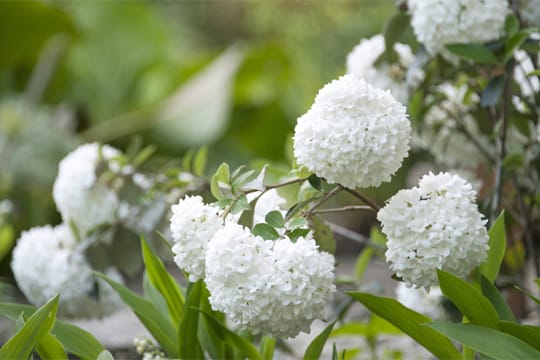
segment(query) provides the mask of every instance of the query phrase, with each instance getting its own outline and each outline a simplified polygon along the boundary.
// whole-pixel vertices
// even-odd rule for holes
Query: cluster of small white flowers
[[[200,196],[187,196],[178,202],[178,204],[172,206],[172,215],[170,221],[170,228],[174,243],[172,250],[175,254],[174,260],[178,266],[188,272],[190,281],[195,281],[204,278],[205,268],[205,256],[208,243],[217,231],[223,227],[225,221],[219,216],[220,211],[219,208],[205,204]]]
[[[403,305],[417,312],[425,315],[434,320],[444,320],[445,316],[445,312],[442,305],[443,297],[441,290],[438,286],[432,287],[429,292],[424,289],[419,288],[407,287],[405,283],[400,282],[396,288],[396,296],[398,301]]]
[[[394,49],[398,56],[398,62],[393,64],[389,64],[385,62],[379,65],[375,65],[376,61],[385,50],[385,42],[383,34],[377,34],[371,38],[362,40],[347,56],[347,73],[355,75],[363,78],[372,85],[380,89],[389,90],[394,97],[403,104],[407,103],[408,95],[406,80],[406,70],[415,59],[409,46],[404,44],[398,43],[394,43]]]
[[[58,293],[60,294],[60,304],[59,313],[66,316],[82,317],[95,316],[102,316],[117,309],[121,302],[109,287],[96,282],[92,274],[92,269],[84,257],[76,248],[77,243],[68,227],[63,224],[56,227],[47,226],[34,228],[22,233],[13,252],[13,256],[11,266],[18,286],[32,304],[39,306],[45,303]],[[109,272],[109,274],[121,281],[119,274]],[[91,293],[96,293],[96,298],[91,297]]]
[[[474,118],[471,113],[479,103],[478,95],[470,92],[468,87],[464,84],[456,85],[448,83],[443,83],[437,87],[436,92],[440,93],[445,98],[430,107],[424,118],[423,124],[415,134],[413,141],[415,146],[428,150],[434,157],[437,164],[449,167],[467,167],[474,168],[479,163],[486,160],[482,154],[463,131],[457,129],[461,127],[486,149],[491,150],[489,136],[481,133]]]
[[[294,141],[294,154],[298,164],[306,167],[317,175],[324,178],[331,183],[338,183],[349,188],[377,186],[390,180],[392,175],[401,167],[403,159],[408,155],[411,127],[405,111],[405,107],[395,100],[389,92],[375,88],[354,75],[345,75],[323,87],[319,92],[313,105],[308,112],[299,118],[295,128]]]
[[[522,18],[526,21],[528,25],[533,26],[540,27],[540,0],[521,0],[522,6],[520,14]]]
[[[295,337],[301,331],[308,332],[313,319],[324,317],[324,306],[330,299],[335,288],[333,284],[334,259],[332,255],[319,251],[312,238],[301,238],[294,244],[286,236],[274,241],[269,241],[253,235],[249,230],[237,224],[230,223],[216,233],[210,242],[206,256],[206,283],[211,295],[209,301],[214,309],[225,313],[232,322],[240,326],[246,327],[255,333],[261,333],[284,337]]]
[[[436,269],[448,271],[464,278],[477,266],[486,259],[488,247],[488,237],[484,220],[475,203],[476,194],[469,183],[458,176],[445,173],[434,175],[430,173],[422,178],[417,187],[400,191],[389,200],[385,207],[380,210],[377,216],[382,225],[382,230],[388,238],[385,256],[392,270],[410,286],[427,288],[438,284]]]
[[[412,16],[411,24],[418,41],[424,44],[429,53],[433,55],[440,53],[452,62],[457,58],[453,56],[445,49],[446,45],[454,43],[481,43],[498,39],[504,30],[505,18],[509,11],[507,0],[408,0],[408,7]]]
[[[110,223],[114,221],[119,204],[118,198],[115,192],[106,185],[97,181],[96,171],[100,161],[108,161],[121,153],[117,150],[107,145],[100,146],[96,143],[89,143],[81,146],[69,154],[60,162],[58,174],[53,187],[53,196],[57,207],[65,223],[74,223],[80,235],[84,238],[89,231],[97,226]]]

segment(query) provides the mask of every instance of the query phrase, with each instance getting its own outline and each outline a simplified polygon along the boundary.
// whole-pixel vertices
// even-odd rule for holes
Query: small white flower
[[[429,292],[424,289],[420,288],[407,287],[405,283],[400,282],[396,288],[396,296],[398,301],[403,305],[417,312],[425,315],[434,320],[445,320],[445,312],[442,305],[443,297],[441,290],[438,286],[432,287]]]
[[[488,237],[483,216],[479,213],[475,200],[476,194],[469,183],[458,176],[445,173],[434,175],[430,173],[422,178],[417,187],[400,191],[389,200],[385,207],[378,212],[378,219],[382,225],[382,230],[388,238],[387,244],[386,259],[390,264],[390,268],[410,286],[427,287],[438,285],[436,269],[441,269],[453,273],[462,278],[466,277],[472,270],[486,259],[488,248]]]
[[[219,229],[223,227],[224,221],[220,215],[220,208],[205,204],[200,196],[187,196],[178,202],[178,204],[172,206],[172,215],[170,221],[170,228],[174,243],[172,250],[175,254],[174,260],[178,266],[188,272],[190,281],[194,282],[200,279],[204,278],[205,268],[204,264],[207,246],[210,240]]]
[[[403,104],[407,103],[408,99],[406,77],[406,72],[408,68],[415,59],[409,46],[404,44],[398,43],[394,43],[394,49],[398,56],[398,62],[390,64],[385,62],[379,65],[375,65],[376,61],[385,50],[385,41],[382,34],[377,34],[371,38],[362,40],[347,56],[347,73],[352,74],[365,79],[370,84],[380,89],[389,90],[394,97]]]
[[[76,250],[77,243],[68,227],[64,224],[56,227],[47,226],[34,228],[22,233],[13,252],[13,257],[11,265],[17,284],[30,302],[37,306],[41,306],[57,294],[60,293],[60,302],[59,313],[66,316],[82,318],[91,317],[101,317],[119,308],[121,301],[109,286],[95,280],[90,266],[82,254]],[[121,282],[121,276],[113,270],[109,270],[106,274]]]
[[[294,337],[301,331],[308,332],[313,319],[324,317],[324,308],[335,290],[333,283],[334,275],[334,259],[331,254],[320,252],[313,239],[299,239],[295,244],[285,237],[272,242],[253,235],[249,230],[239,225],[230,223],[217,232],[209,244],[206,259],[206,283],[211,295],[209,299],[213,309],[224,312],[231,321],[254,332],[284,337]]]
[[[294,138],[294,154],[299,165],[306,166],[310,171],[332,183],[338,183],[349,188],[377,186],[384,182],[390,181],[392,175],[401,167],[403,159],[408,155],[411,127],[405,111],[405,107],[396,101],[389,92],[375,88],[354,75],[347,75],[333,81],[320,90],[311,109],[297,120]]]
[[[97,166],[101,160],[114,164],[111,159],[121,153],[117,150],[107,145],[101,146],[102,159],[100,159],[100,145],[96,143],[89,143],[81,146],[69,154],[60,162],[58,174],[53,187],[53,195],[56,205],[66,224],[73,223],[75,224],[81,237],[85,237],[89,231],[99,225],[113,223],[115,219],[119,201],[114,190],[97,180],[96,174]]]
[[[418,41],[424,44],[428,52],[433,55],[440,53],[449,60],[454,61],[458,58],[445,49],[446,45],[454,43],[482,43],[497,39],[502,35],[506,16],[509,12],[507,0],[408,0],[409,10],[412,16],[411,24]]]

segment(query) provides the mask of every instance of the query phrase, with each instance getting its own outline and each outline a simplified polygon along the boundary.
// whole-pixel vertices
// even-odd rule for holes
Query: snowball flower
[[[383,34],[379,34],[368,39],[364,39],[347,55],[347,73],[355,75],[363,78],[370,84],[380,89],[389,90],[394,97],[402,103],[407,103],[408,96],[407,91],[406,75],[407,69],[415,59],[409,46],[404,44],[398,43],[394,43],[394,49],[398,56],[398,61],[392,64],[384,63],[375,66],[375,63],[385,50],[385,42]],[[416,74],[421,78],[424,74]]]
[[[170,228],[174,243],[172,250],[175,255],[174,259],[177,265],[189,273],[189,279],[193,282],[198,280],[204,278],[206,249],[209,241],[219,229],[223,227],[224,222],[219,213],[221,211],[216,207],[205,204],[200,196],[187,196],[178,202],[178,204],[172,206],[172,215],[170,219]]]
[[[506,16],[509,12],[507,0],[408,0],[408,7],[412,16],[411,24],[418,41],[424,44],[428,52],[433,55],[440,53],[450,60],[455,62],[456,58],[445,49],[446,45],[454,43],[482,43],[493,40],[497,40],[503,33]]]
[[[354,75],[345,75],[323,87],[319,92],[311,109],[297,120],[294,138],[294,154],[298,164],[306,167],[317,175],[324,178],[331,183],[338,183],[349,188],[377,186],[390,180],[392,175],[400,168],[403,160],[408,154],[411,131],[410,123],[405,112],[405,107],[396,101],[389,92],[375,88]]]
[[[82,318],[91,317],[101,317],[112,312],[120,307],[121,301],[116,295],[111,287],[95,280],[92,273],[92,269],[82,253],[78,252],[75,248],[77,244],[69,228],[65,224],[55,227],[47,226],[34,228],[22,233],[13,252],[11,267],[18,286],[30,302],[36,306],[41,306],[54,296],[59,293],[60,297],[59,313],[66,316]],[[107,275],[120,282],[122,281],[120,275],[111,269]]]
[[[334,259],[332,255],[319,251],[313,239],[300,239],[294,244],[286,236],[274,241],[269,241],[253,235],[249,230],[239,225],[230,223],[217,232],[209,244],[206,259],[206,284],[211,295],[209,299],[213,309],[224,312],[233,323],[246,328],[255,333],[260,333],[283,337],[294,337],[301,331],[308,332],[314,319],[323,317],[325,304],[330,300],[335,288],[333,284],[334,274]]]
[[[436,269],[442,269],[463,278],[486,259],[488,248],[488,236],[484,220],[475,203],[475,193],[470,184],[458,176],[445,173],[434,175],[430,173],[421,179],[417,187],[400,191],[389,200],[385,207],[380,210],[377,216],[382,225],[382,231],[388,237],[386,259],[390,264],[390,268],[409,286],[429,288],[438,284]]]
[[[96,143],[90,143],[81,146],[69,154],[60,162],[58,174],[53,187],[53,198],[65,224],[74,223],[77,227],[79,233],[83,238],[91,230],[97,226],[114,222],[119,202],[115,191],[105,184],[98,181],[96,171],[100,161],[106,161],[113,165],[112,158],[121,153],[117,150],[107,145],[101,146],[101,159],[100,154],[100,145]]]
[[[428,293],[425,289],[417,288],[407,287],[405,283],[400,282],[396,288],[396,296],[398,301],[403,305],[417,312],[425,315],[434,320],[443,320],[445,317],[445,312],[442,305],[443,297],[441,290],[438,286],[432,287]]]

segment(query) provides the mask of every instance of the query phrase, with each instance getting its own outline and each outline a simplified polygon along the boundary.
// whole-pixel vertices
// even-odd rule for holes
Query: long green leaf
[[[57,321],[51,332],[63,345],[68,353],[72,354],[84,360],[94,360],[104,349],[103,345],[91,334],[85,330],[71,324],[61,321]]]
[[[277,340],[275,337],[268,336],[264,336],[261,341],[260,350],[261,355],[264,360],[272,360],[274,357],[274,353],[275,347]]]
[[[249,341],[228,329],[228,328],[215,318],[208,311],[199,310],[206,318],[208,320],[208,324],[216,329],[216,333],[220,334],[226,342],[236,348],[243,358],[247,358],[251,360],[263,360],[262,356],[254,346]]]
[[[37,345],[36,350],[40,357],[43,359],[68,360],[68,355],[67,357],[66,351],[62,343],[54,336],[50,333],[46,333],[41,339]]]
[[[441,270],[437,270],[441,290],[445,297],[447,297],[470,322],[477,325],[483,325],[495,329],[499,329],[499,317],[494,307],[487,298],[483,296],[479,290],[463,280],[447,272]]]
[[[527,343],[533,347],[540,352],[540,327],[528,325],[524,325],[518,324],[511,322],[505,321],[501,321],[500,324],[502,331],[520,339]]]
[[[438,331],[454,340],[495,359],[507,360],[508,359],[540,359],[540,352],[523,341],[513,336],[491,328],[470,324],[462,324],[442,323],[436,322],[425,325]]]
[[[511,309],[500,292],[498,290],[485,276],[481,275],[480,283],[483,295],[491,302],[498,314],[500,319],[517,323],[517,321]]]
[[[170,319],[166,317],[157,309],[155,305],[145,298],[138,295],[127,288],[102,274],[96,273],[96,275],[108,282],[123,300],[131,309],[155,339],[170,357],[177,357],[178,353],[176,343],[176,336],[177,332]]]
[[[314,359],[319,359],[325,344],[335,324],[335,320],[325,328],[308,346],[304,354],[303,360],[307,360]]]
[[[505,254],[506,246],[505,221],[505,215],[503,211],[497,219],[489,231],[489,247],[487,261],[480,266],[481,273],[492,282],[496,279]]]
[[[179,323],[182,315],[182,308],[184,304],[184,299],[179,287],[173,277],[167,272],[163,263],[153,252],[143,237],[141,237],[141,243],[143,259],[145,265],[148,278],[151,283],[161,294],[165,300],[172,320],[175,324]]]
[[[425,316],[407,308],[394,299],[384,297],[380,297],[366,293],[352,292],[346,292],[351,296],[360,302],[372,312],[385,319],[404,332],[437,357],[441,359],[453,359],[460,358],[461,356],[450,340],[434,330],[421,325],[432,320]]]
[[[103,350],[98,356],[96,360],[114,360],[114,358],[110,352],[106,350]]]
[[[483,45],[479,44],[450,44],[445,47],[452,53],[466,59],[475,61],[476,63],[483,64],[497,64],[498,60],[494,54],[488,48]]]
[[[66,351],[84,360],[94,360],[104,348],[98,340],[90,333],[72,324],[63,321],[57,320],[51,332],[63,345]],[[28,305],[9,303],[0,303],[0,314],[9,318],[15,321],[20,313],[29,318],[36,310],[35,307]]]
[[[197,359],[202,358],[202,352],[198,337],[199,315],[197,308],[199,307],[203,285],[201,279],[188,287],[185,305],[179,325],[178,337],[179,350],[180,358],[185,359]]]
[[[208,324],[208,320],[205,316],[201,316],[199,320],[198,337],[200,343],[205,352],[209,354],[211,359],[221,359],[231,357],[227,354],[232,354],[233,349],[223,341],[223,337],[219,330]],[[217,318],[224,323],[225,319],[224,314],[213,311],[208,299],[210,295],[205,286],[203,286],[200,304],[200,309],[207,312]]]
[[[21,329],[0,348],[0,359],[28,359],[37,345],[52,328],[55,323],[59,297],[57,295],[41,307],[33,314],[28,319],[24,324]]]

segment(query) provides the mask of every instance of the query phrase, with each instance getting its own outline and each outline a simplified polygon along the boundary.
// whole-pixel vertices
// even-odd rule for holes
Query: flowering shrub
[[[125,153],[97,143],[83,145],[61,161],[53,195],[64,224],[31,229],[20,236],[11,265],[20,289],[37,308],[0,303],[0,312],[22,323],[19,332],[0,349],[0,357],[27,358],[35,349],[43,357],[51,353],[65,359],[67,351],[83,358],[111,356],[89,335],[76,329],[66,335],[64,322],[56,322],[56,314],[103,316],[116,302],[112,290],[132,309],[154,338],[135,342],[143,358],[272,358],[279,337],[286,339],[308,331],[316,318],[330,323],[305,350],[304,358],[318,358],[328,337],[351,333],[365,336],[373,349],[378,326],[389,334],[401,330],[437,357],[475,359],[475,352],[496,359],[540,357],[539,326],[523,325],[504,299],[499,272],[521,272],[519,245],[526,250],[536,278],[540,270],[535,223],[539,218],[537,188],[540,169],[538,70],[538,30],[526,26],[534,21],[522,16],[518,1],[411,0],[401,4],[400,11],[389,23],[385,33],[361,42],[348,57],[348,73],[322,87],[309,110],[298,118],[292,141],[293,165],[286,171],[279,171],[271,165],[232,168],[223,162],[211,176],[206,177],[206,148],[185,156],[181,166],[145,172],[139,167],[152,153],[151,147]],[[360,302],[374,315],[367,324],[353,324],[345,317],[347,305],[336,315],[326,311],[340,285],[335,275],[333,226],[326,221],[325,213],[373,211],[381,225],[357,260],[358,279],[380,247],[399,285],[398,300],[359,291],[345,291],[350,303]],[[369,190],[391,180],[412,152],[428,160],[437,174],[428,171],[413,188],[400,190],[381,206],[371,199]],[[137,270],[141,265],[113,256],[116,248],[132,254],[134,232],[149,235],[158,230],[171,253],[162,261],[155,250],[159,244],[141,239],[140,250],[146,273],[143,296],[124,287],[117,271]],[[441,293],[462,315],[462,322],[449,322],[439,306]],[[174,261],[185,274],[185,288],[167,272],[163,261]],[[330,209],[326,204],[338,194],[348,194],[351,204]],[[526,297],[539,304],[534,285],[518,283]],[[479,192],[456,172],[469,174],[479,186]],[[334,346],[333,359],[345,358],[345,350],[339,354]],[[399,38],[411,29],[416,39]]]

